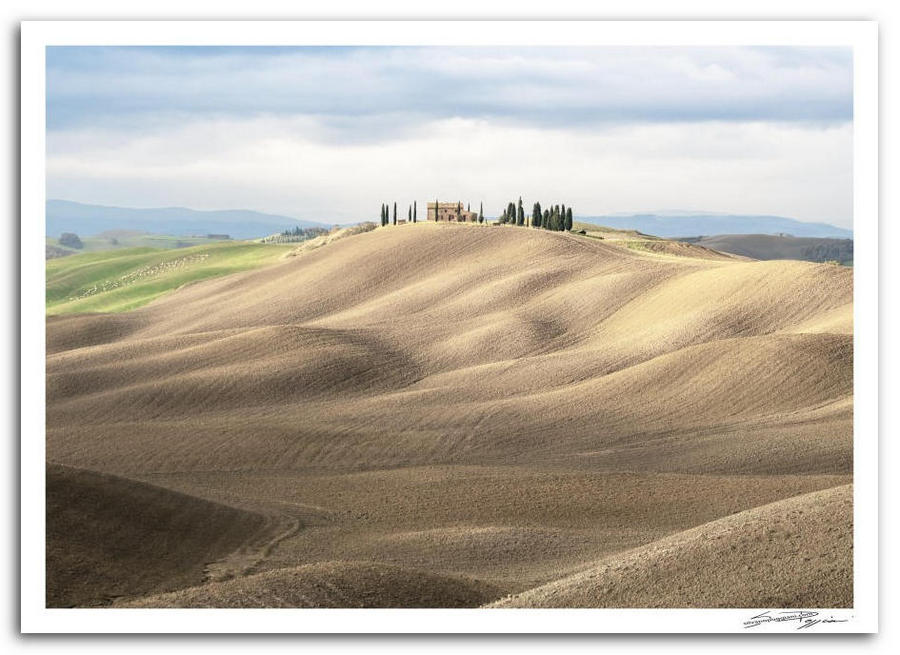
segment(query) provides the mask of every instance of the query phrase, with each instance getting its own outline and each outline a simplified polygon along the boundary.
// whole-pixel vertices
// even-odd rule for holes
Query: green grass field
[[[217,243],[221,240],[212,240],[205,237],[175,236],[159,234],[138,233],[130,234],[126,231],[114,233],[116,236],[82,236],[83,249],[76,249],[60,245],[58,238],[46,237],[46,245],[56,247],[73,254],[144,247],[165,249],[180,248]]]
[[[172,249],[146,248],[134,248],[99,251],[47,260],[46,309],[48,314],[58,314],[92,312],[121,312],[137,308],[187,283],[255,268],[275,263],[296,244],[274,245],[236,241],[224,241],[196,247]]]

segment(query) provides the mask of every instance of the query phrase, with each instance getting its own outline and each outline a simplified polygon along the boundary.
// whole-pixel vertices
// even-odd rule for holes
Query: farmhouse
[[[435,219],[435,214],[436,202],[431,202],[427,204],[427,220],[445,221],[452,222],[477,222],[478,216],[477,212],[468,211],[461,202],[441,202],[437,203],[437,216]]]

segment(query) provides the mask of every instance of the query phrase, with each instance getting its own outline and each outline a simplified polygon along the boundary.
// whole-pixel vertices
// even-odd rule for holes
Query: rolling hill
[[[290,607],[311,608],[322,607],[345,608],[478,607],[497,597],[498,592],[489,585],[474,580],[433,574],[426,571],[362,562],[327,562],[268,572],[222,582],[217,582],[118,604],[122,607],[235,608],[271,607]]]
[[[47,259],[101,251],[135,248],[152,248],[167,249],[184,248],[201,245],[210,245],[227,239],[182,236],[178,237],[161,234],[153,234],[139,231],[114,230],[101,233],[97,235],[80,237],[82,248],[75,248],[60,244],[59,239],[52,237],[46,237]]]
[[[57,199],[51,199],[46,201],[46,235],[57,238],[62,232],[73,232],[83,237],[99,234],[106,231],[135,230],[156,234],[182,236],[216,234],[226,234],[235,239],[251,239],[266,236],[292,227],[331,227],[322,223],[301,220],[286,216],[269,214],[247,210],[197,210],[180,207],[150,208],[130,208],[87,204]]]
[[[694,245],[762,260],[791,259],[818,262],[834,261],[846,265],[853,265],[853,240],[756,234],[721,234],[712,236],[687,238],[682,240]]]
[[[178,249],[128,248],[107,252],[94,252],[52,259],[47,262],[46,305],[48,315],[68,313],[124,311],[138,307],[170,291],[188,283],[267,265],[276,262],[292,250],[289,246],[238,242],[220,242],[207,245]]]
[[[578,216],[579,221],[593,223],[618,229],[633,230],[662,237],[689,237],[728,234],[768,234],[775,235],[784,234],[799,237],[819,237],[845,239],[853,237],[852,231],[824,223],[800,221],[795,219],[777,216],[724,214],[677,212],[654,214],[618,214],[598,216]]]
[[[767,607],[853,607],[852,534],[846,527],[852,524],[852,484],[779,501],[717,520],[609,558],[590,569],[494,603],[495,607]]]
[[[50,316],[47,325],[47,456],[54,462],[124,478],[222,505],[246,508],[289,527],[278,541],[253,553],[253,576],[158,595],[135,589],[128,602],[151,605],[278,605],[268,586],[288,604],[340,606],[396,602],[439,606],[487,602],[540,589],[642,548],[641,562],[653,560],[658,544],[708,524],[725,540],[707,545],[721,562],[720,580],[737,580],[762,552],[755,541],[767,528],[788,531],[792,511],[748,510],[852,483],[853,357],[853,269],[795,261],[753,261],[687,248],[662,254],[578,235],[512,227],[421,223],[380,228],[297,253],[272,265],[182,286],[131,312]],[[835,510],[826,523],[810,523],[831,554],[807,563],[797,550],[777,550],[785,565],[828,575],[831,569],[846,571],[850,514]],[[785,572],[777,598],[807,606],[827,600],[800,575]],[[661,605],[685,606],[674,572],[657,594]],[[374,593],[372,579],[398,580],[395,600]],[[697,549],[689,544],[671,555],[685,570],[696,562]],[[653,596],[639,587],[644,577],[611,605]],[[743,601],[737,591],[714,602]],[[833,502],[825,495],[806,509]]]
[[[228,555],[265,532],[268,526],[264,516],[118,477],[57,465],[47,465],[47,607],[105,605],[117,596],[177,589],[205,580],[207,564]]]

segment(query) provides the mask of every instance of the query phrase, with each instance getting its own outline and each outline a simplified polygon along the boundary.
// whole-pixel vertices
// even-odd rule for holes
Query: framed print
[[[877,52],[875,24],[866,22],[325,21],[321,22],[24,22],[22,32],[22,628],[23,632],[731,632],[744,634],[870,632],[877,630]]]

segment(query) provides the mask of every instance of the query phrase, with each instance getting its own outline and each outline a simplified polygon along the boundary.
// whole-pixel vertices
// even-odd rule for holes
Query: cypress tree
[[[393,208],[393,225],[396,225],[397,221],[397,203],[395,200]]]
[[[480,205],[478,220],[479,224],[483,224],[484,222],[483,207],[483,201]]]
[[[460,222],[461,214],[461,202],[458,201],[456,211],[456,218],[457,222]]]
[[[439,221],[438,220],[438,200],[436,197],[435,204],[435,222]]]
[[[568,232],[572,230],[573,223],[573,219],[572,208],[568,207],[566,211],[565,228]]]
[[[532,221],[532,227],[539,228],[541,227],[541,223],[542,215],[539,201],[533,204]]]
[[[408,222],[412,223],[412,208],[411,205],[408,209]]]
[[[550,220],[550,212],[546,208],[543,212],[542,223],[542,227],[545,229],[549,229],[550,225],[549,226]]]
[[[525,222],[525,216],[521,197],[520,196],[518,201],[517,216],[517,226],[523,226]]]
[[[417,223],[417,205],[416,201],[414,201],[413,210],[413,223]]]

